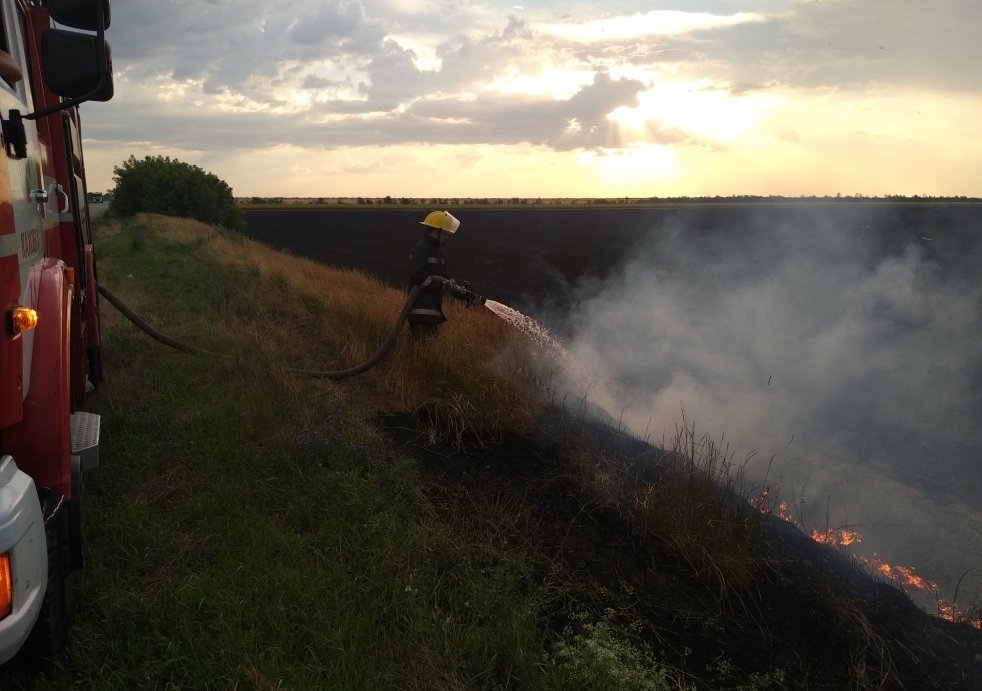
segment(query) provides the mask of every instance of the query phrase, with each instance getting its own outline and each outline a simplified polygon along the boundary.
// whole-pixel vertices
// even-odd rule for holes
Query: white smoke
[[[965,246],[964,233],[934,227],[929,237],[897,227],[874,211],[830,214],[812,211],[737,217],[732,228],[717,217],[710,228],[691,225],[655,228],[619,273],[581,297],[570,316],[571,350],[600,383],[617,390],[609,401],[593,401],[638,436],[670,438],[683,413],[703,431],[728,439],[732,448],[757,452],[747,472],[750,479],[779,486],[811,529],[853,524],[863,529],[865,549],[895,563],[907,562],[950,588],[967,568],[982,567],[982,285],[976,273],[982,264],[982,240]]]

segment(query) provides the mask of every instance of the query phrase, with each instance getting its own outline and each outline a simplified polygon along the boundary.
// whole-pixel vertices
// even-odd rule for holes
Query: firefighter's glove
[[[446,282],[445,286],[452,296],[460,300],[469,301],[472,294],[472,292],[455,281],[451,279]]]
[[[432,287],[442,289],[447,288],[450,282],[444,277],[437,275],[430,275],[420,284],[422,288],[428,288]]]

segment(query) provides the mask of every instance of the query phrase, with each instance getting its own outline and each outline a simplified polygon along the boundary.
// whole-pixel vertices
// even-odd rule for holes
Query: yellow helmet
[[[454,234],[460,226],[460,221],[447,211],[433,211],[428,213],[424,220],[420,222],[423,225],[428,226],[449,234]]]

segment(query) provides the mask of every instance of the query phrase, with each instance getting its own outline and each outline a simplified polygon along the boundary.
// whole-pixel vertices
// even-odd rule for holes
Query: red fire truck
[[[104,36],[110,22],[110,0],[0,0],[0,118],[4,160],[0,168],[0,419],[0,663],[6,662],[28,644],[42,653],[56,652],[65,642],[74,609],[74,576],[83,563],[83,493],[85,473],[98,463],[99,417],[80,410],[87,393],[100,379],[100,340],[96,276],[89,224],[78,105],[86,100],[108,100],[113,94],[110,51]]]

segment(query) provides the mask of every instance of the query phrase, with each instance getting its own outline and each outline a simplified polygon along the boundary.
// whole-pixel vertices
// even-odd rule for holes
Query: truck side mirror
[[[105,30],[109,28],[111,16],[110,0],[47,0],[46,6],[50,15],[57,23],[77,29],[92,31]],[[102,10],[100,27],[100,9]]]
[[[109,45],[98,36],[56,29],[47,29],[42,36],[42,60],[45,83],[52,92],[62,97],[73,98],[84,97],[88,100],[109,101],[114,93],[112,75],[111,51]]]

